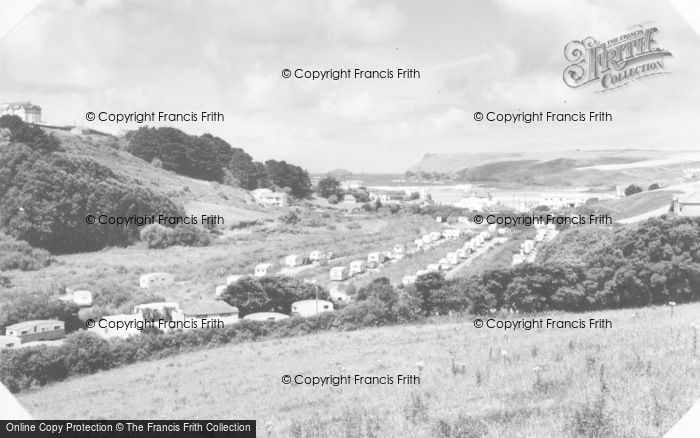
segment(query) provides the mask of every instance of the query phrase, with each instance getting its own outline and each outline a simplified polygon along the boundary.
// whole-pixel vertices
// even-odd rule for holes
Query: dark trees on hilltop
[[[193,136],[174,128],[151,128],[143,127],[127,135],[129,152],[149,162],[156,158],[160,160],[163,168],[188,177],[231,184],[249,190],[265,187],[283,189],[288,187],[292,195],[299,198],[308,196],[312,191],[308,173],[300,167],[281,161],[270,160],[264,163],[255,162],[243,149],[232,147],[222,139],[211,135]]]

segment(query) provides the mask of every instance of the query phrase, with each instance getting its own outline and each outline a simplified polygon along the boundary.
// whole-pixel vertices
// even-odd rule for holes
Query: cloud
[[[326,3],[328,7],[320,14],[320,22],[327,31],[330,41],[373,43],[384,41],[396,36],[406,20],[396,5],[386,2],[371,6],[360,6],[357,0],[333,0]]]
[[[285,158],[315,170],[342,167],[372,171],[402,171],[427,152],[463,151],[481,147],[512,148],[525,143],[567,144],[573,138],[596,147],[591,134],[581,131],[503,129],[473,122],[473,111],[561,110],[598,109],[614,111],[620,120],[604,131],[619,147],[635,141],[640,125],[683,128],[695,113],[678,109],[696,109],[700,90],[695,79],[700,72],[697,35],[663,2],[638,2],[511,0],[469,3],[453,0],[434,5],[417,2],[346,0],[262,0],[258,2],[211,0],[88,1],[82,0],[55,0],[43,2],[0,43],[0,94],[3,100],[30,99],[43,107],[46,121],[72,123],[88,110],[123,111],[222,111],[226,116],[226,123],[176,126],[192,133],[210,132],[252,152],[256,159]],[[668,78],[654,78],[607,97],[565,87],[560,75],[566,65],[562,49],[567,42],[590,35],[601,38],[618,35],[630,27],[652,17],[660,27],[659,41],[674,53]],[[282,68],[421,68],[421,79],[314,81],[281,78]],[[675,115],[659,126],[651,108],[663,108]],[[7,0],[0,0],[0,30],[11,14]],[[670,133],[666,145],[678,142]]]

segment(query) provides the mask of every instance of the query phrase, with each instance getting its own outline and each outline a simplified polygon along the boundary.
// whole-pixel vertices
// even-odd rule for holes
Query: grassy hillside
[[[569,321],[608,318],[614,326],[608,329],[558,329],[523,331],[474,328],[471,319],[437,319],[434,324],[373,329],[235,345],[140,364],[72,380],[21,394],[18,398],[36,418],[255,418],[261,430],[271,430],[271,436],[396,437],[532,436],[551,437],[574,436],[659,436],[676,422],[700,394],[700,370],[689,324],[698,322],[699,304],[674,308],[663,307],[578,314],[552,314],[540,316]],[[280,383],[283,375],[325,376],[342,374],[369,376],[420,374],[420,385],[349,385],[337,387],[315,387]],[[464,373],[452,373],[450,355],[466,365]]]
[[[58,138],[68,154],[92,159],[110,168],[119,176],[167,196],[184,207],[187,214],[218,214],[224,217],[226,226],[243,221],[270,219],[280,215],[274,211],[257,206],[247,191],[214,182],[190,178],[157,167],[125,151],[125,139],[93,135],[83,136],[76,136],[62,131],[50,130]]]
[[[604,200],[597,204],[590,205],[592,208],[608,214],[615,220],[630,218],[650,211],[662,208],[666,206],[670,209],[673,198],[673,196],[683,192],[672,190],[655,190],[651,191],[643,192],[617,199]]]

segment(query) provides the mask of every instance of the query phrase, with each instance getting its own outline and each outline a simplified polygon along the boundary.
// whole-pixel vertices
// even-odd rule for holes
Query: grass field
[[[651,191],[643,192],[617,199],[601,201],[599,205],[605,210],[609,210],[608,214],[615,220],[619,220],[636,216],[661,208],[665,206],[670,209],[674,194],[682,193],[680,191],[670,190],[655,190]]]
[[[659,436],[676,422],[700,394],[700,358],[694,356],[692,323],[700,322],[700,304],[677,306],[673,315],[670,307],[620,310],[583,314],[549,314],[540,316],[569,321],[608,318],[614,326],[608,329],[546,329],[527,331],[475,329],[470,318],[442,318],[425,325],[377,328],[354,332],[340,332],[228,346],[135,365],[60,383],[18,395],[20,400],[36,418],[96,418],[200,419],[256,418],[259,429],[277,437],[466,437]],[[316,387],[281,383],[282,375],[324,376],[342,374],[369,376],[420,374],[420,385],[355,385]],[[452,373],[451,354],[465,364],[463,372]]]

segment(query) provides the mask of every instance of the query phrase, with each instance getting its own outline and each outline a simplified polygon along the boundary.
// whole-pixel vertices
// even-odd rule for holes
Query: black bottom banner
[[[112,438],[147,437],[221,437],[252,438],[256,437],[256,420],[104,420],[20,420],[16,421],[2,420],[0,424],[0,436],[5,438],[16,437],[32,438],[37,437],[97,437]]]

